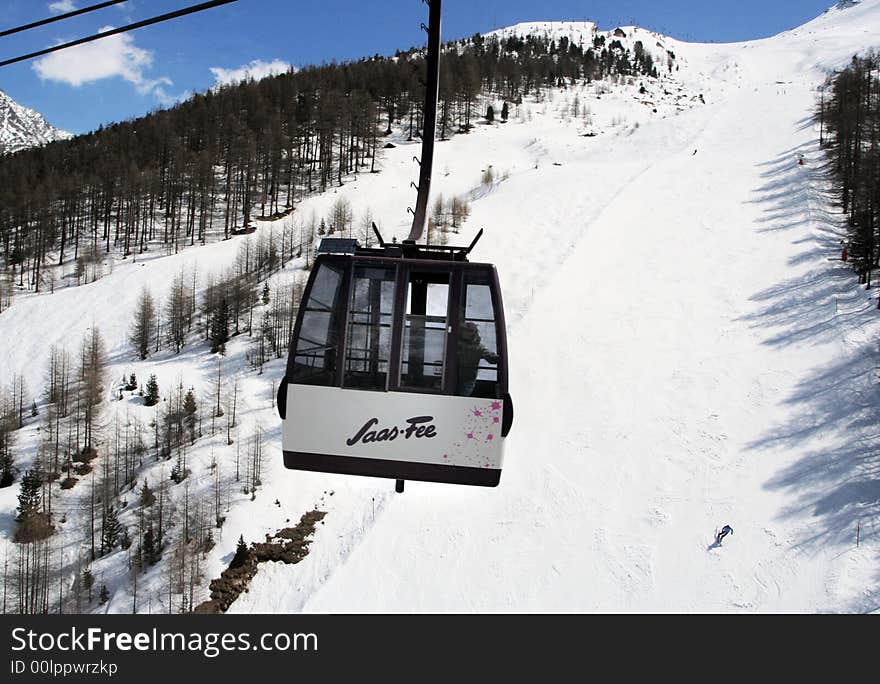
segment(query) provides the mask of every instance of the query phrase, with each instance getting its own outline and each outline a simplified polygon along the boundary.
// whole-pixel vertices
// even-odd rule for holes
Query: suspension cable
[[[25,25],[1,31],[0,32],[0,37],[4,37],[16,33],[28,30],[51,23],[63,20],[118,4],[128,1],[126,0],[109,0],[107,1],[44,19]]]
[[[119,28],[112,29],[83,38],[49,48],[6,60],[0,61],[0,67],[35,58],[53,52],[129,31],[177,18],[219,6],[229,4],[239,0],[213,0],[195,5],[124,26]]]

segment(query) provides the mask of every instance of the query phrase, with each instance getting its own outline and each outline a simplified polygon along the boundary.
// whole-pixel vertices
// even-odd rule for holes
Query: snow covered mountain
[[[70,133],[56,128],[51,125],[37,112],[19,104],[0,89],[0,155],[55,141],[72,137]]]
[[[223,479],[223,524],[205,558],[202,594],[230,560],[239,536],[259,541],[316,507],[326,512],[305,559],[296,565],[264,563],[232,612],[627,611],[767,612],[868,611],[880,606],[877,465],[879,451],[876,342],[880,328],[875,296],[833,258],[843,226],[820,169],[823,156],[810,115],[826,73],[876,45],[880,31],[880,0],[840,3],[806,25],[771,38],[728,45],[685,43],[635,27],[620,27],[622,45],[676,54],[673,67],[646,81],[568,85],[524,98],[505,125],[485,123],[436,147],[434,193],[470,198],[472,214],[456,241],[467,244],[479,227],[486,230],[473,258],[497,264],[506,306],[515,415],[500,486],[491,490],[412,482],[397,496],[390,481],[283,470],[273,388],[284,372],[284,359],[268,362],[258,375],[246,361],[252,342],[243,335],[230,339],[222,365],[227,384],[237,378],[238,427],[229,446],[225,428],[198,441],[187,456],[192,476],[170,490],[171,508],[197,500]],[[291,216],[259,225],[257,236],[108,264],[103,279],[50,292],[21,292],[0,318],[2,336],[21,341],[0,356],[0,375],[41,388],[51,345],[71,351],[91,325],[107,339],[111,378],[156,375],[163,392],[183,382],[211,407],[219,364],[203,345],[135,360],[128,341],[131,312],[144,285],[163,303],[177,274],[206,276],[234,262],[242,241],[298,227],[313,212],[323,217],[343,195],[359,217],[369,209],[386,235],[407,236],[416,145],[400,134],[381,159],[381,174],[363,174],[331,192],[305,199]],[[54,502],[66,565],[75,568],[82,546],[89,490],[85,483],[58,495]],[[100,611],[129,612],[134,602],[126,553],[120,550],[94,561],[91,570],[111,595]],[[232,477],[257,425],[267,437],[262,484],[253,498]],[[157,415],[136,396],[109,390],[105,423],[117,433],[136,419],[147,425]],[[158,565],[138,579],[138,609],[165,613],[169,579]],[[597,33],[592,23],[548,22],[504,28],[497,33],[544,33],[586,43]],[[0,489],[0,532],[11,537],[18,488]],[[304,280],[303,259],[296,259],[267,283],[273,294],[291,280]],[[42,439],[37,419],[22,428],[18,444],[34,459]],[[169,462],[146,459],[137,481],[167,481]],[[119,518],[134,531],[139,516],[134,491]],[[712,544],[713,531],[728,522],[736,530],[720,548]],[[490,164],[497,180],[488,186],[479,179]]]

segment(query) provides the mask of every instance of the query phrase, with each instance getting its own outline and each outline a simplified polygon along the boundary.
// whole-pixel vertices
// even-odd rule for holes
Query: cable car
[[[499,484],[505,438],[512,426],[513,410],[509,394],[505,324],[497,273],[493,265],[465,261],[468,249],[419,246],[405,243],[364,250],[349,241],[323,241],[302,300],[278,404],[283,420],[284,466],[294,469],[489,486]]]
[[[417,203],[409,239],[387,244],[373,225],[380,247],[362,249],[354,239],[323,238],[302,298],[291,342],[285,377],[279,385],[277,406],[281,417],[284,466],[291,469],[394,478],[400,493],[405,479],[496,487],[500,481],[504,443],[513,422],[513,405],[508,389],[508,367],[505,322],[498,276],[493,264],[468,262],[468,256],[482,234],[482,229],[468,247],[417,244],[424,226],[433,153],[437,93],[441,0],[431,0],[428,48],[428,78]]]

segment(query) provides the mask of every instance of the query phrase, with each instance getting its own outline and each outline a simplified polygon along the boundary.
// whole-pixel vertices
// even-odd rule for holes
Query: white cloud
[[[170,93],[161,85],[157,85],[152,92],[155,99],[158,103],[164,107],[171,107],[191,98],[195,93],[191,90],[186,90],[177,94]]]
[[[147,78],[144,72],[153,65],[153,52],[135,46],[133,37],[127,34],[117,34],[99,40],[52,53],[36,61],[32,66],[40,79],[65,83],[74,87],[113,77],[120,77],[132,84],[141,95],[152,94],[160,101],[169,97],[162,87],[172,85],[172,81],[164,77],[153,79]],[[107,31],[113,27],[105,26],[100,31]]]
[[[73,11],[77,8],[73,1],[74,0],[60,0],[55,2],[49,3],[48,7],[51,12],[59,14]]]
[[[226,85],[230,85],[247,80],[259,80],[268,76],[284,73],[292,68],[290,64],[282,60],[276,60],[265,62],[261,60],[255,60],[238,68],[226,69],[219,67],[209,68],[215,78],[215,88]]]

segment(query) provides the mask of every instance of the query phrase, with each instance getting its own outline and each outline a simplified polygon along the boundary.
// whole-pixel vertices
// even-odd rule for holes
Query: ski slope
[[[830,212],[821,176],[817,132],[808,118],[826,69],[838,67],[880,36],[880,2],[866,0],[771,39],[732,45],[677,45],[682,81],[706,96],[707,105],[587,143],[576,137],[541,137],[538,143],[557,164],[519,171],[474,205],[472,223],[488,229],[479,257],[497,262],[510,315],[511,390],[517,408],[500,487],[492,491],[411,482],[348,534],[317,535],[311,553],[299,566],[262,567],[248,593],[232,607],[239,612],[697,611],[750,612],[871,611],[878,607],[876,429],[880,411],[874,367],[878,362],[876,305],[837,261],[839,219]],[[713,531],[728,522],[735,530],[721,547],[712,547]],[[855,546],[856,524],[861,524],[861,545]]]

